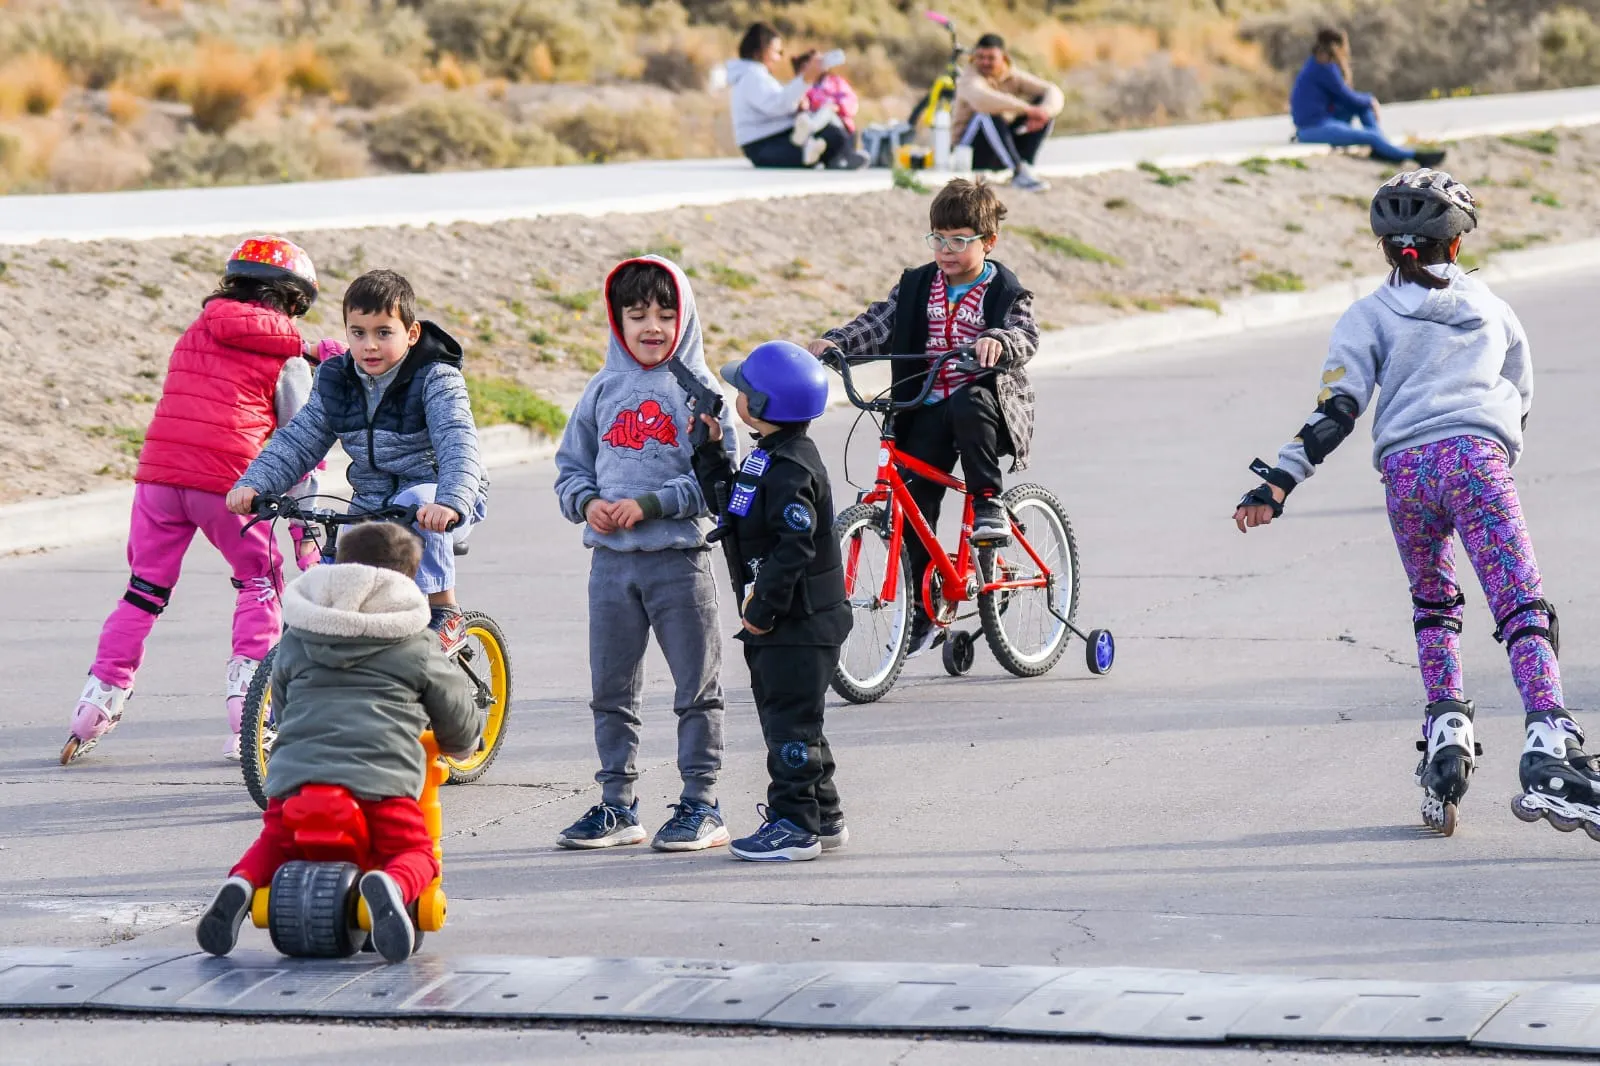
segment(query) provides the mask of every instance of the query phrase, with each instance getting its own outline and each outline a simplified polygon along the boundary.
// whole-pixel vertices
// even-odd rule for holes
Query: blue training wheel
[[[1094,629],[1088,635],[1086,650],[1086,664],[1089,671],[1096,675],[1104,675],[1112,668],[1115,657],[1115,643],[1111,631],[1104,629]]]

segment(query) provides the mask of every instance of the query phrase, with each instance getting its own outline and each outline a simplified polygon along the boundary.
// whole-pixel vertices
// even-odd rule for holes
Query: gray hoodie
[[[1337,393],[1349,396],[1363,412],[1378,390],[1372,429],[1374,466],[1395,452],[1458,436],[1479,436],[1501,443],[1513,465],[1522,451],[1522,425],[1531,405],[1533,387],[1531,358],[1525,331],[1511,308],[1484,285],[1452,265],[1429,269],[1451,281],[1446,289],[1428,289],[1417,284],[1387,282],[1351,306],[1334,327],[1322,375],[1319,403]],[[1278,451],[1277,466],[1302,482],[1315,471],[1298,437]],[[1325,416],[1315,413],[1309,421],[1316,423]]]
[[[730,107],[735,141],[740,147],[786,131],[794,126],[799,105],[810,87],[803,78],[797,77],[786,83],[780,83],[762,62],[735,58],[726,67],[731,96]]]
[[[665,363],[644,367],[623,346],[617,321],[613,320],[604,366],[589,383],[566,427],[556,456],[557,474],[555,488],[564,517],[584,526],[583,544],[627,552],[699,548],[705,543],[699,518],[708,512],[692,467],[688,432],[691,416],[684,394]],[[690,368],[701,380],[719,389],[705,362],[701,330],[689,281],[672,261],[653,255],[619,263],[612,273],[631,262],[650,261],[667,269],[675,279],[678,295],[677,336],[671,356]],[[609,501],[638,499],[647,518],[632,529],[601,534],[585,524],[584,508],[596,497]],[[722,418],[725,449],[736,459],[737,442],[730,410],[725,406]]]
[[[436,635],[427,628],[430,615],[427,599],[412,579],[394,571],[355,564],[319,565],[285,588],[282,600],[285,631],[274,658],[271,687],[278,732],[269,765],[266,790],[270,797],[286,797],[308,783],[340,785],[364,800],[420,795],[424,780],[424,752],[417,738],[431,727],[441,750],[451,753],[471,752],[477,745],[481,723],[465,674],[444,656]]]

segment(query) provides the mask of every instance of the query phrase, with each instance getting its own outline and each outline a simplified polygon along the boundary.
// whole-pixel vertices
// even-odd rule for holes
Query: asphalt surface
[[[1269,456],[1311,408],[1329,321],[1038,374],[1040,427],[1031,479],[1055,490],[1071,514],[1082,559],[1081,623],[1115,629],[1120,658],[1109,677],[1089,677],[1078,644],[1050,675],[1026,682],[1006,676],[982,645],[970,677],[948,679],[934,655],[916,660],[887,699],[863,709],[830,702],[830,732],[853,839],[848,849],[812,863],[776,868],[735,863],[722,851],[670,858],[637,846],[589,855],[555,850],[554,835],[597,799],[587,697],[584,549],[555,509],[548,462],[496,472],[491,513],[463,566],[462,601],[497,616],[511,640],[516,698],[505,750],[483,783],[446,791],[445,863],[452,918],[429,952],[1149,966],[1356,977],[1600,980],[1600,929],[1590,916],[1598,844],[1511,816],[1522,715],[1480,591],[1469,583],[1464,656],[1485,755],[1451,840],[1421,829],[1412,774],[1423,696],[1414,662],[1408,597],[1367,450],[1367,423],[1295,496],[1283,522],[1242,537],[1228,520],[1253,455]],[[160,624],[123,726],[74,768],[55,765],[98,628],[127,578],[120,549],[100,547],[0,560],[0,598],[13,607],[0,653],[0,943],[15,945],[192,944],[192,921],[259,821],[233,766],[220,761],[230,589],[215,555],[198,548]],[[1504,288],[1532,335],[1538,390],[1518,478],[1550,597],[1561,607],[1568,702],[1583,722],[1599,683],[1591,519],[1600,503],[1588,300],[1599,275]],[[252,1042],[248,1061],[313,1061],[322,1048],[383,1045],[382,1033],[352,1029],[328,1045],[321,1026],[274,1026],[269,1048],[236,1023],[11,1021],[0,1056],[31,1048],[182,1047],[209,1061],[233,1032]],[[587,1039],[618,1059],[748,1061],[738,1041],[841,1062],[962,1062],[958,1044],[850,1037],[653,1035],[626,1031]],[[738,645],[728,641],[724,676],[730,703],[722,805],[735,832],[753,829],[764,783],[761,744]],[[677,795],[669,685],[654,651],[638,794],[651,830]],[[486,1058],[562,1056],[576,1032],[475,1034]],[[1163,1049],[1147,1060],[1188,1062],[1357,1061],[1305,1051]],[[981,1052],[1006,1062],[1059,1054],[1076,1062],[1143,1062],[1141,1049],[1004,1045]],[[837,409],[817,428],[831,459],[839,456],[851,419]],[[875,448],[858,432],[849,471],[861,481]],[[124,1046],[120,1025],[146,1035]]]

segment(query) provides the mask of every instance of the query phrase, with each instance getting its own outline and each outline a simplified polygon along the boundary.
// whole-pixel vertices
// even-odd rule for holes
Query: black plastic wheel
[[[292,861],[280,867],[272,882],[268,901],[269,933],[275,948],[285,955],[297,957],[347,957],[358,953],[366,935],[357,922],[357,885],[361,871],[353,864]]]
[[[241,722],[240,763],[245,785],[252,799],[264,811],[269,801],[265,788],[268,762],[272,745],[276,737],[270,697],[270,679],[278,648],[275,644],[267,653],[258,667],[246,692]]]
[[[942,656],[944,668],[952,676],[961,676],[970,671],[975,661],[975,637],[972,633],[964,631],[951,631],[942,647]]]
[[[464,622],[467,638],[456,660],[473,685],[475,703],[484,719],[483,749],[462,760],[444,758],[449,774],[446,784],[462,784],[474,782],[485,774],[501,749],[508,725],[512,696],[512,667],[505,637],[497,622],[482,612],[470,611],[465,613]]]
[[[1089,671],[1096,675],[1103,675],[1111,671],[1115,658],[1115,643],[1111,631],[1104,629],[1096,629],[1089,632],[1085,652],[1086,664]]]

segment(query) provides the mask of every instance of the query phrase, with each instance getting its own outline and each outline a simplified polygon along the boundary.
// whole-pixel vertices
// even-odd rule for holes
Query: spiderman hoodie
[[[589,383],[567,425],[556,455],[557,473],[555,487],[564,517],[584,526],[584,545],[622,551],[652,551],[701,548],[705,543],[701,520],[708,512],[692,468],[692,448],[687,437],[692,413],[666,362],[645,367],[624,344],[618,313],[607,300],[611,332],[604,366]],[[608,277],[604,291],[609,295],[615,272],[631,262],[652,262],[671,273],[677,292],[676,336],[670,358],[681,362],[703,381],[719,388],[705,363],[702,333],[691,288],[684,273],[670,260],[652,255],[620,262]],[[629,498],[638,501],[646,518],[632,528],[601,534],[585,523],[585,508],[596,498],[611,502]],[[729,410],[722,414],[724,446],[736,462],[738,442]]]

